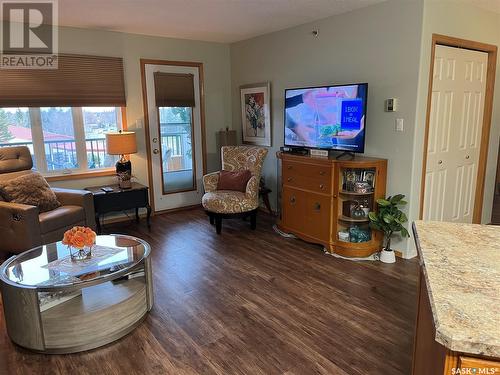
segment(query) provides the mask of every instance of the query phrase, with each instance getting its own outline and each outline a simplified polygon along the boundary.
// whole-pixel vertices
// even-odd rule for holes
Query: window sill
[[[109,176],[113,176],[117,174],[114,168],[107,168],[109,169],[104,169],[93,171],[74,173],[69,174],[53,175],[44,176],[48,182],[57,181],[72,180],[92,178],[96,177]]]

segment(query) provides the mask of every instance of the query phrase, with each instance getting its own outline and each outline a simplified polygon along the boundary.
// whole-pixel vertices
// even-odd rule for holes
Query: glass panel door
[[[158,212],[197,205],[201,203],[203,192],[204,155],[203,118],[202,85],[200,79],[202,72],[202,65],[197,63],[186,65],[170,65],[168,61],[164,63],[158,62],[154,64],[143,63],[143,84],[146,94],[148,139],[149,147],[149,165],[151,172],[151,198],[154,211]],[[165,104],[157,106],[154,76],[156,72],[193,75],[194,97],[194,106],[190,107]]]
[[[161,169],[163,194],[175,193],[178,192],[196,190],[196,178],[194,156],[192,141],[193,125],[193,112],[191,107],[159,107],[159,121]]]

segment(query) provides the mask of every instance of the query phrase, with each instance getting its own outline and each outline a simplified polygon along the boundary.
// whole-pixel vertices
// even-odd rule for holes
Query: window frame
[[[41,112],[41,107],[28,107],[28,113],[30,120],[30,128],[32,136],[33,153],[37,162],[37,171],[41,173],[47,181],[69,180],[105,176],[111,176],[116,174],[115,167],[89,169],[88,164],[86,148],[85,128],[83,112],[85,107],[63,107],[71,109],[72,120],[74,139],[78,164],[77,168],[52,171],[48,171],[45,150],[45,141],[43,137],[43,132]],[[117,114],[117,130],[127,130],[127,126],[126,107],[107,106],[116,108],[120,113]]]

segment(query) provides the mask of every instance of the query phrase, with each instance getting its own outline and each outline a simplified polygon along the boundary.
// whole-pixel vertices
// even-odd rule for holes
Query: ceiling
[[[59,0],[59,25],[151,35],[177,38],[230,43],[269,33],[364,7],[384,1],[385,0]]]

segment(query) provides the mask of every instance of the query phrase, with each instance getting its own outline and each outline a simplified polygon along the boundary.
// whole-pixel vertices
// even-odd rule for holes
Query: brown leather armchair
[[[61,206],[51,211],[40,213],[38,207],[34,206],[7,202],[0,196],[0,252],[13,253],[19,253],[37,246],[61,240],[65,231],[76,225],[82,225],[95,228],[95,222],[93,197],[90,191],[54,188],[53,189]],[[19,176],[32,173],[33,164],[30,152],[27,147],[6,147],[0,148],[0,180],[12,179]]]

